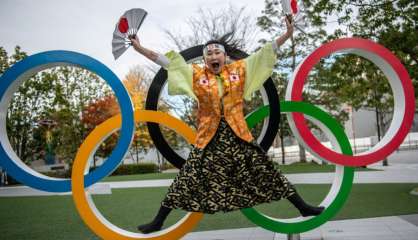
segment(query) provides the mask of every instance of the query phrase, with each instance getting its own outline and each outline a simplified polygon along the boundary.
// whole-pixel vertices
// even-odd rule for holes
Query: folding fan
[[[281,0],[282,6],[283,11],[286,16],[291,15],[292,15],[293,19],[293,23],[294,27],[301,31],[302,33],[306,33],[304,31],[307,26],[307,22],[305,20],[306,13],[303,5],[303,1],[302,0],[296,1],[298,0]]]
[[[129,39],[130,36],[135,36],[148,13],[145,10],[138,8],[135,9],[131,9],[125,12],[120,18],[118,22],[115,27],[113,34],[112,45],[112,52],[114,56],[115,60],[121,56],[129,47],[131,42]]]

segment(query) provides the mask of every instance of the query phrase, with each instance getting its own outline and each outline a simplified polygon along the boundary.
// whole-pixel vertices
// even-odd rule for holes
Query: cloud
[[[115,72],[119,77],[123,77],[131,66],[138,64],[149,64],[145,58],[130,49],[118,60],[114,61],[111,50],[111,38],[117,20],[125,11],[131,8],[144,8],[149,14],[138,34],[144,46],[163,52],[165,37],[162,29],[166,28],[170,29],[174,28],[180,31],[187,31],[182,28],[186,19],[200,7],[209,8],[225,8],[231,3],[237,6],[247,5],[249,9],[259,14],[264,5],[264,1],[247,0],[243,1],[201,0],[178,0],[174,1],[154,0],[133,0],[115,1],[91,0],[87,1],[79,0],[66,1],[46,0],[33,1],[29,0],[1,0],[0,5],[0,21],[2,25],[0,29],[0,46],[4,46],[10,54],[16,45],[21,46],[23,50],[31,54],[51,50],[70,50],[80,52],[95,58],[102,62]]]

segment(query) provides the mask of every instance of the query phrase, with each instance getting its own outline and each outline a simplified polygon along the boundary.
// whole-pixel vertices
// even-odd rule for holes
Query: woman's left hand
[[[288,37],[292,36],[293,32],[294,32],[293,19],[291,15],[287,15],[285,18],[286,25],[287,29],[286,34]]]

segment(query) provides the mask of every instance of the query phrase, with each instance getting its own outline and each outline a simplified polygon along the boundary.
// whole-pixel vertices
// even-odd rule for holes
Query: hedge
[[[141,163],[137,164],[132,164],[120,165],[110,176],[121,175],[143,174],[145,173],[156,173],[160,170],[159,169],[157,165],[153,163]],[[70,170],[62,171],[64,170],[57,171],[43,172],[40,174],[43,174],[50,177],[63,178],[71,178],[71,167]],[[21,184],[18,182],[9,175],[8,176],[8,185],[14,185]],[[94,170],[93,166],[90,170],[90,172]]]
[[[141,163],[139,164],[133,164],[121,165],[111,174],[112,176],[119,175],[127,175],[138,174],[151,173],[155,173],[159,170],[157,165],[153,163]]]

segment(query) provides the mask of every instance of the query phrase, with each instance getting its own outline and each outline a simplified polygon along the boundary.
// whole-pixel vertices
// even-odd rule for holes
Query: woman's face
[[[204,59],[206,66],[213,74],[217,74],[221,73],[222,69],[225,64],[226,60],[226,54],[221,50],[217,48],[213,49],[211,49],[207,51],[207,53],[204,57]]]

